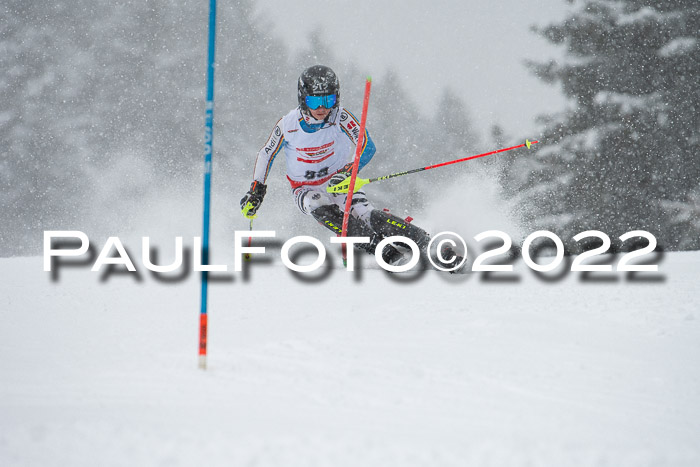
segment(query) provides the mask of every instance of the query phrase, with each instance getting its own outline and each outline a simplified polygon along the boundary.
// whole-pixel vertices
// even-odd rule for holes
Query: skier
[[[265,196],[267,176],[277,154],[284,148],[286,161],[287,177],[291,185],[296,204],[303,214],[310,215],[322,225],[336,233],[340,234],[347,194],[331,194],[326,191],[326,187],[338,184],[351,175],[355,148],[359,138],[360,126],[358,119],[348,110],[340,105],[340,87],[338,78],[330,67],[315,65],[303,71],[298,81],[298,106],[278,121],[266,142],[257,155],[252,184],[240,203],[243,215],[249,219],[255,217]],[[353,237],[370,237],[370,243],[356,245],[361,249],[373,254],[379,242],[388,236],[402,236],[413,240],[423,252],[427,249],[430,239],[426,231],[384,210],[374,208],[363,191],[353,193],[347,235]],[[375,153],[375,145],[366,130],[359,163],[360,170],[369,163]],[[382,257],[389,265],[398,265],[404,262],[403,254],[393,245],[389,244],[382,250]],[[443,252],[443,257],[450,259],[450,255]]]

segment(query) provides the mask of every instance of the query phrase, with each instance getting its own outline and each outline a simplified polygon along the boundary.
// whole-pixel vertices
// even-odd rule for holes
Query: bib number
[[[307,180],[311,180],[319,178],[322,178],[328,175],[329,169],[330,168],[326,167],[318,171],[307,170],[304,176]]]

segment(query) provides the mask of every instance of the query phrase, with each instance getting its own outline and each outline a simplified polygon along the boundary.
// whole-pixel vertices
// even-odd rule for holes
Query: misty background
[[[433,231],[454,230],[467,236],[491,229],[505,230],[516,240],[538,229],[555,231],[573,253],[578,249],[571,236],[593,228],[607,233],[619,249],[617,237],[630,230],[649,230],[665,249],[700,249],[700,4],[695,0],[560,1],[562,7],[549,9],[550,22],[533,1],[530,15],[496,5],[475,15],[451,15],[451,23],[434,22],[421,29],[432,16],[409,4],[396,11],[397,23],[372,23],[374,17],[289,1],[280,11],[269,1],[218,2],[212,229],[213,250],[231,245],[234,231],[249,228],[237,204],[250,184],[255,156],[277,120],[296,105],[296,80],[303,69],[318,62],[333,67],[341,81],[342,104],[359,115],[365,76],[374,76],[367,126],[379,151],[362,176],[379,176],[523,143],[526,138],[542,141],[529,151],[520,150],[371,185],[366,191],[376,207],[415,217],[418,224]],[[69,2],[30,2],[7,0],[0,7],[0,256],[40,254],[44,230],[81,230],[100,243],[110,236],[192,237],[201,233],[204,106],[208,2],[73,0]],[[328,233],[298,212],[292,201],[282,160],[277,160],[268,180],[268,193],[254,227],[278,231],[278,236],[309,234],[321,237]],[[465,33],[492,21],[494,37],[476,35],[468,40],[474,53],[460,61],[448,52],[460,46],[453,30]],[[496,38],[507,59],[507,67],[484,51]],[[381,45],[396,35],[402,39],[388,44],[396,51],[392,62],[385,60]],[[357,32],[328,27],[342,14]],[[443,14],[462,2],[439,2],[430,8]],[[512,81],[501,81],[486,65],[494,61]],[[357,37],[376,37],[376,54]],[[284,9],[296,4],[297,17]]]

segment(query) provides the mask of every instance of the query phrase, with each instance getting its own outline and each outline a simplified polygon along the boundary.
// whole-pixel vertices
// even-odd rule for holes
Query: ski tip
[[[371,82],[372,81],[372,77],[368,75],[366,79],[367,82]]]

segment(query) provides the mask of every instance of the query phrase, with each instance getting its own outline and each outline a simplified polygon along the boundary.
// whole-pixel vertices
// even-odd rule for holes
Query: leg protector
[[[337,234],[341,234],[344,214],[337,205],[325,205],[317,208],[311,212],[312,216],[322,225]],[[358,237],[365,236],[372,238],[376,234],[371,227],[356,217],[351,215],[348,220],[348,236]]]
[[[376,247],[384,237],[379,233],[375,231],[372,227],[356,217],[351,215],[348,221],[348,226],[347,235],[353,237],[370,237],[370,243],[362,244],[358,244],[357,247],[371,254],[375,253]],[[337,205],[326,205],[315,209],[310,213],[320,224],[339,235],[342,231],[343,213]],[[382,257],[388,264],[392,264],[402,259],[402,255],[396,248],[391,245],[387,245],[382,252]]]
[[[383,237],[396,236],[403,236],[412,240],[416,243],[421,251],[425,251],[430,241],[430,235],[422,229],[405,221],[397,216],[381,210],[376,209],[371,212],[370,221],[372,228]]]

